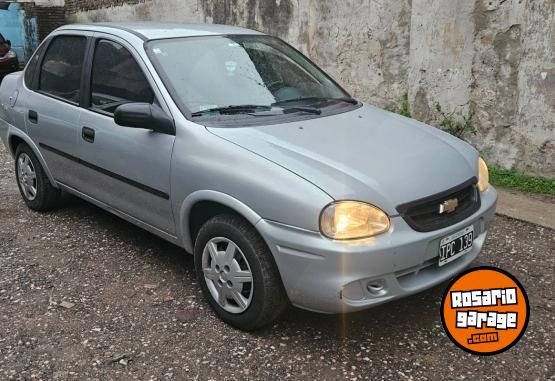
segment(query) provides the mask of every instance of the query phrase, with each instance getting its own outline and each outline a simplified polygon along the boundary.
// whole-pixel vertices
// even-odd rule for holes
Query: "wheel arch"
[[[58,187],[40,151],[36,145],[29,136],[17,129],[12,128],[8,133],[7,141],[8,143],[8,148],[13,158],[15,159],[16,150],[18,145],[23,143],[30,147],[33,152],[39,161],[44,171],[50,182],[53,187],[58,188]]]
[[[196,234],[204,222],[216,215],[228,212],[233,213],[245,219],[254,227],[262,218],[255,212],[245,204],[233,197],[227,194],[215,191],[204,190],[195,192],[190,195],[184,200],[180,209],[180,214],[179,219],[181,226],[179,231],[181,232],[183,246],[188,252],[193,253]]]

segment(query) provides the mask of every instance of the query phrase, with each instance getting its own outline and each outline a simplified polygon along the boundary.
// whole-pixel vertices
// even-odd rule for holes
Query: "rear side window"
[[[82,71],[87,41],[86,37],[76,36],[59,36],[54,39],[49,46],[45,56],[41,67],[39,89],[44,92],[67,100],[79,104]]]
[[[41,53],[44,49],[44,46],[47,44],[42,44],[35,53],[29,61],[25,70],[24,78],[26,86],[29,88],[33,89],[35,85],[33,81],[34,77],[37,67],[38,62],[40,58]]]
[[[113,113],[117,107],[123,104],[136,102],[149,103],[153,103],[154,99],[154,94],[142,70],[134,58],[128,50],[119,44],[108,40],[100,40],[97,45],[93,63],[91,85],[91,98],[92,108],[109,113]]]

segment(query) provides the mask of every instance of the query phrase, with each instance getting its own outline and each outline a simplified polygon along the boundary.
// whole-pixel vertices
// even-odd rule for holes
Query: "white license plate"
[[[443,266],[466,254],[472,250],[474,234],[474,226],[470,226],[441,240],[439,250],[439,267]]]

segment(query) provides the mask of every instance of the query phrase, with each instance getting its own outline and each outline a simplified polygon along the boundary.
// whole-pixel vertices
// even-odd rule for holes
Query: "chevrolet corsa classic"
[[[63,191],[85,199],[193,253],[196,273],[204,294],[218,316],[226,322],[243,330],[255,330],[273,321],[290,304],[321,313],[341,313],[365,309],[427,289],[454,276],[470,264],[480,252],[496,208],[496,192],[488,183],[488,168],[475,149],[464,142],[437,129],[357,101],[303,55],[279,39],[254,31],[228,26],[139,23],[69,25],[56,30],[40,46],[23,72],[7,75],[0,88],[0,136],[14,157],[18,185],[25,203],[33,210],[46,211],[55,208]]]

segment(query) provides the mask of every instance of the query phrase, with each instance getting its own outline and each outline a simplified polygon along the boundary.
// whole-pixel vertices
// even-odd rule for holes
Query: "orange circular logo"
[[[493,355],[506,351],[520,340],[527,327],[530,313],[528,297],[524,289],[520,283],[514,276],[503,270],[491,267],[478,267],[466,271],[457,276],[449,285],[444,294],[441,307],[441,314],[443,326],[449,338],[460,348],[470,353],[478,355]]]

